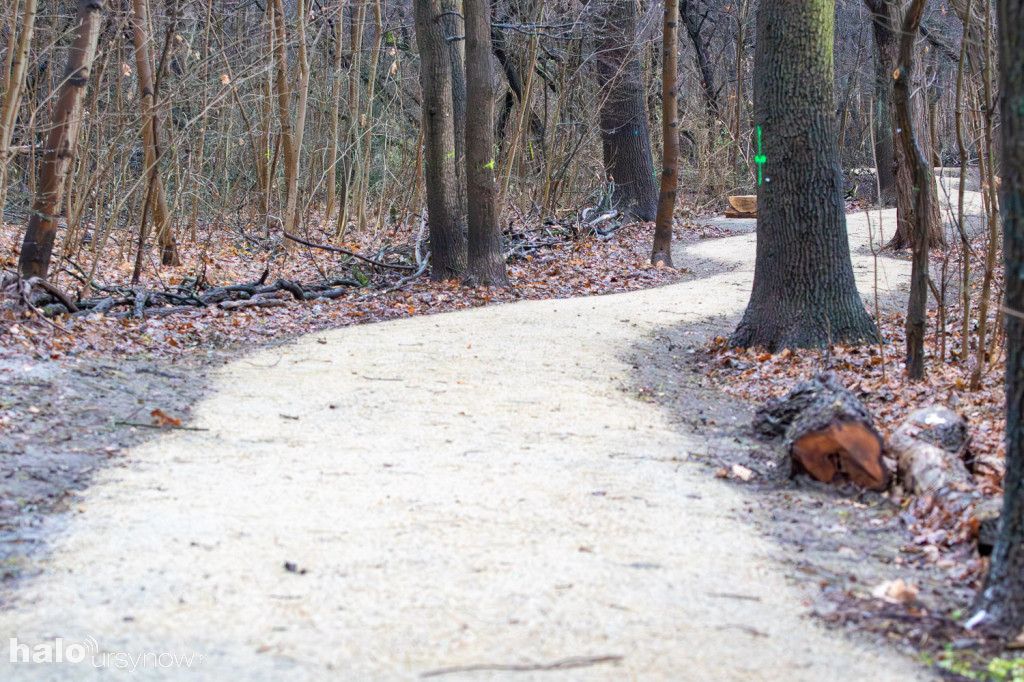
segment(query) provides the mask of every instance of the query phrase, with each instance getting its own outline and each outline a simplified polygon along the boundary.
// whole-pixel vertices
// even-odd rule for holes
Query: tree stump
[[[966,423],[960,415],[942,406],[931,406],[916,410],[907,419],[889,438],[887,448],[896,458],[898,477],[908,492],[919,495],[925,492],[955,489],[967,490],[972,484],[965,462],[969,444],[969,436]]]
[[[803,472],[817,480],[833,484],[849,482],[873,490],[884,490],[889,484],[889,473],[883,459],[884,445],[882,437],[874,427],[872,416],[852,392],[841,385],[833,373],[823,373],[808,381],[799,382],[786,397],[771,399],[755,413],[754,428],[759,434],[770,439],[783,439],[791,461],[791,477]]]

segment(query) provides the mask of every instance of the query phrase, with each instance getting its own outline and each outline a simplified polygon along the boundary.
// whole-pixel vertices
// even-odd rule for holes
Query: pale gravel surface
[[[544,663],[575,656],[622,655],[622,662],[554,672],[480,672],[449,675],[445,679],[584,680],[909,680],[929,677],[911,661],[889,650],[855,643],[820,628],[806,615],[805,598],[773,556],[773,545],[735,517],[743,494],[695,466],[670,461],[709,446],[674,429],[656,405],[636,401],[620,389],[628,379],[625,351],[659,326],[741,313],[752,278],[754,236],[750,234],[688,246],[678,259],[716,261],[731,269],[697,281],[624,295],[504,305],[317,333],[229,364],[216,376],[216,393],[196,408],[195,432],[175,432],[131,450],[124,465],[99,474],[41,564],[42,574],[24,584],[12,609],[0,615],[0,634],[34,645],[62,637],[66,645],[94,636],[103,653],[80,664],[14,664],[0,651],[1,680],[83,680],[125,677],[128,671],[93,667],[116,652],[200,652],[207,657],[191,669],[140,669],[137,679],[260,680],[402,680],[448,665]],[[896,291],[905,281],[908,263],[886,259],[883,284]],[[871,299],[872,258],[856,256],[863,291]],[[862,214],[849,219],[855,247],[866,240]],[[285,571],[284,562],[294,562],[305,574]],[[760,601],[714,595],[734,592]]]

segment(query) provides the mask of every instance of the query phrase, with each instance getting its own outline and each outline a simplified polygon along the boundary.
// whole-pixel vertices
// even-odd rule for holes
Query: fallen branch
[[[572,657],[558,660],[550,663],[534,664],[481,664],[441,668],[423,673],[420,678],[426,678],[466,672],[487,671],[501,671],[522,672],[563,670],[587,667],[607,663],[617,663],[623,661],[623,655],[604,655],[602,656],[594,656]]]
[[[146,428],[161,430],[176,430],[199,431],[210,431],[206,428],[185,426],[170,424],[150,424],[141,422],[125,421],[114,421],[115,425],[119,425],[126,426]]]
[[[339,247],[312,242],[286,232],[284,232],[284,236],[291,240],[310,247],[332,252],[348,255],[376,266],[395,269],[408,270],[415,270],[415,266],[400,264],[392,264],[376,260],[350,250]]]
[[[261,308],[278,307],[284,307],[288,305],[287,301],[280,299],[247,299],[249,300],[227,301],[218,305],[222,310],[232,310],[257,307]]]

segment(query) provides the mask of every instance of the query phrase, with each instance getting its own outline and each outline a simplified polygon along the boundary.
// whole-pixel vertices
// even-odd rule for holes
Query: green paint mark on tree
[[[495,162],[493,158],[488,163],[484,165],[484,168],[487,169],[493,170],[495,166]]]
[[[761,142],[761,127],[757,125],[757,154],[754,159],[758,167],[758,184],[760,185],[763,180],[763,166],[766,162],[766,156],[762,153]]]

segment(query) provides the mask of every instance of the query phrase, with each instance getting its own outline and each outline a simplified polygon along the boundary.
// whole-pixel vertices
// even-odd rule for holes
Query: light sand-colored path
[[[778,681],[899,680],[926,679],[912,663],[887,650],[865,648],[821,629],[805,615],[800,589],[790,585],[770,545],[735,517],[742,493],[690,465],[657,461],[703,451],[708,443],[677,433],[656,406],[633,400],[619,388],[629,377],[621,354],[659,325],[741,313],[752,277],[753,234],[691,246],[681,257],[712,259],[735,269],[699,281],[625,295],[498,306],[319,333],[232,363],[218,374],[215,394],[199,406],[193,425],[209,431],[177,432],[130,451],[128,466],[103,471],[42,563],[43,574],[22,587],[16,607],[0,614],[0,635],[34,646],[62,637],[64,646],[95,637],[100,653],[78,664],[10,664],[7,650],[0,652],[1,680],[81,680],[125,677],[113,653],[202,653],[191,669],[160,669],[151,655],[134,679],[265,680],[402,680],[448,665],[548,663],[572,657],[621,655],[621,661],[559,671],[461,673],[444,679]],[[905,276],[905,263],[887,261],[882,283],[894,289]],[[856,257],[864,292],[870,292],[872,258]],[[861,217],[850,218],[854,243],[866,240]],[[286,561],[307,573],[285,571]]]

